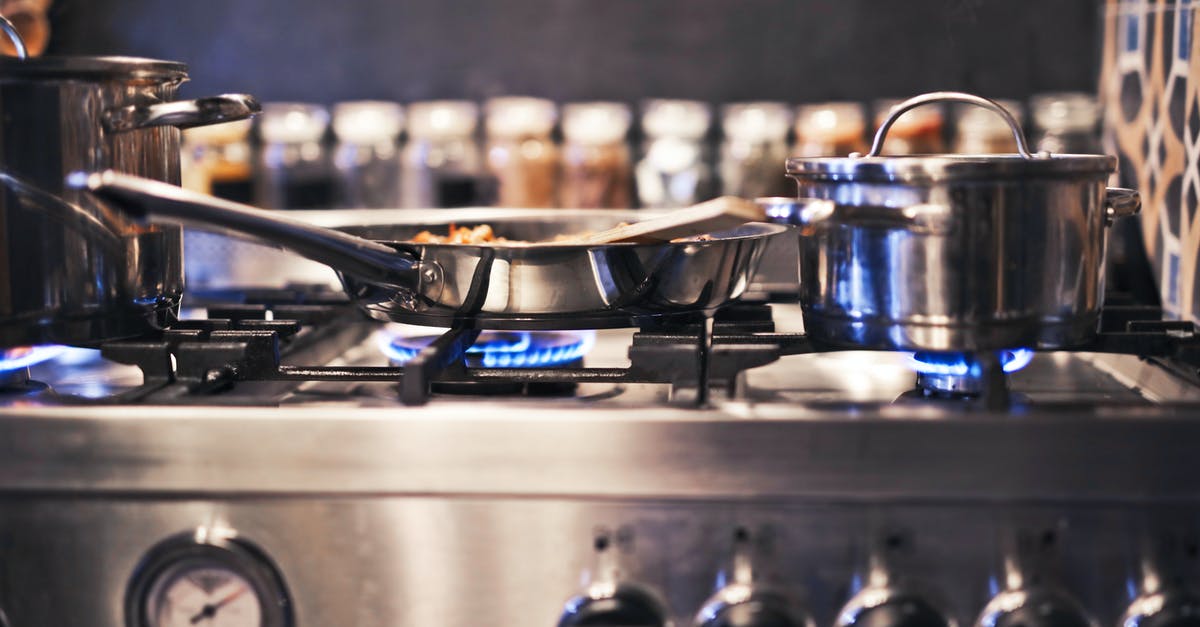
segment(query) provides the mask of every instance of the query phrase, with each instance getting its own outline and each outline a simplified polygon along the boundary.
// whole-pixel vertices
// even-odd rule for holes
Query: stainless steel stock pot
[[[183,286],[181,230],[176,226],[142,226],[106,209],[89,195],[64,186],[66,174],[78,170],[110,169],[170,183],[179,183],[180,128],[246,118],[258,110],[257,101],[241,94],[180,101],[174,100],[178,86],[187,79],[185,64],[137,58],[72,56],[35,58],[0,57],[0,346],[46,343],[89,344],[114,337],[137,334],[160,324],[176,310]],[[10,23],[0,17],[0,28],[13,39],[20,55],[24,49]]]
[[[800,294],[806,330],[814,340],[836,345],[895,350],[972,351],[1022,347],[1055,348],[1084,344],[1095,334],[1103,295],[1103,273],[1107,227],[1115,218],[1135,214],[1141,205],[1136,191],[1105,187],[1116,158],[1102,155],[1030,154],[1019,124],[1004,108],[991,100],[957,92],[938,92],[915,97],[895,107],[877,131],[870,153],[842,158],[794,158],[787,161],[787,174],[798,183],[799,199],[763,199],[775,220],[800,226]],[[1007,121],[1017,142],[1018,154],[880,156],[889,128],[899,116],[917,106],[946,101],[967,103],[991,109]]]

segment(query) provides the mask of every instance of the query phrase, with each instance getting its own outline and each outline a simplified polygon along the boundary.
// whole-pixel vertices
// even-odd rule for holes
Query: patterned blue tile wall
[[[1141,234],[1154,269],[1155,281],[1164,309],[1169,316],[1200,320],[1200,223],[1196,218],[1196,209],[1200,200],[1200,53],[1195,36],[1197,2],[1190,0],[1110,0],[1106,6],[1101,93],[1107,107],[1108,146],[1119,156],[1121,182],[1142,192]]]

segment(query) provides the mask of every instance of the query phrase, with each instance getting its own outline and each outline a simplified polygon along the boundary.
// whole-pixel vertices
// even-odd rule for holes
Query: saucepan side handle
[[[1116,219],[1135,215],[1140,211],[1141,205],[1140,195],[1138,191],[1132,189],[1109,187],[1106,190],[1105,202],[1106,212],[1106,224],[1111,225]]]
[[[226,94],[210,97],[161,103],[130,105],[109,110],[104,115],[105,127],[112,132],[122,132],[161,126],[173,126],[181,129],[246,119],[260,112],[262,106],[253,96],[242,94]]]
[[[88,191],[134,217],[185,223],[209,230],[250,238],[258,242],[286,249],[368,283],[411,292],[430,301],[438,300],[443,284],[442,268],[434,263],[420,260],[409,251],[398,250],[383,243],[316,226],[272,212],[212,197],[158,181],[108,171],[97,173],[72,173],[67,180],[67,186]]]
[[[808,198],[760,198],[755,201],[762,206],[771,222],[801,227],[814,227],[824,223],[863,227],[894,229],[926,234],[945,234],[953,228],[953,215],[949,207],[937,204],[916,204],[903,207],[892,207],[869,205],[840,205],[831,200]]]

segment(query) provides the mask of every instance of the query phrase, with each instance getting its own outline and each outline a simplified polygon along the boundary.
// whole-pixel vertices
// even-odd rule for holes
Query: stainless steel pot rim
[[[36,58],[20,59],[13,57],[0,57],[0,80],[11,78],[79,78],[150,79],[162,81],[185,81],[188,77],[186,63],[128,56],[46,56]]]
[[[1027,158],[1017,154],[976,155],[938,154],[934,155],[908,155],[904,156],[792,158],[786,161],[786,173],[793,178],[871,182],[875,181],[932,182],[972,180],[986,181],[1007,178],[1091,174],[1104,177],[1116,170],[1116,157],[1104,155],[1056,154]]]

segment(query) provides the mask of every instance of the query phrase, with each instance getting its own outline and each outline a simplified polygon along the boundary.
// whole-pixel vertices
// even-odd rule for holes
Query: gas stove
[[[706,319],[673,319],[636,329],[521,333],[383,325],[363,319],[336,290],[294,288],[194,293],[184,318],[161,334],[109,343],[93,350],[55,348],[10,354],[0,385],[0,620],[20,625],[530,625],[956,625],[961,623],[1046,625],[1185,620],[1200,614],[1200,462],[1200,340],[1190,324],[1162,320],[1155,308],[1111,304],[1096,342],[1077,351],[946,355],[834,350],[806,339],[798,305],[764,290]]]

